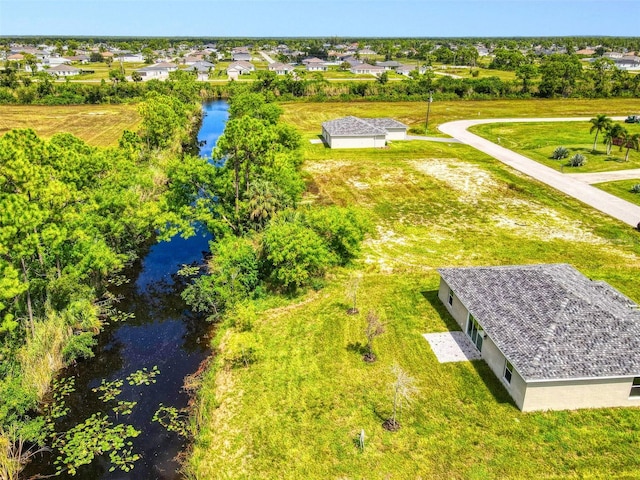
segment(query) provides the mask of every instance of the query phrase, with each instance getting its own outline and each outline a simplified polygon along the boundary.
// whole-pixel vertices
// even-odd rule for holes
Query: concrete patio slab
[[[432,333],[422,334],[430,345],[439,362],[444,363],[465,361],[481,359],[481,354],[475,347],[467,336],[462,331],[452,331],[454,332]]]

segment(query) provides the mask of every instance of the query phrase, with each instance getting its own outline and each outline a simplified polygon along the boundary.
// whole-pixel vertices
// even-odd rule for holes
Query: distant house
[[[345,62],[352,66],[357,65],[362,63],[361,61],[352,55],[345,55],[340,57],[341,62]]]
[[[380,62],[381,61],[377,62],[376,63],[377,66],[382,67],[386,70],[394,70],[401,66],[402,66],[402,64],[396,61],[384,61]]]
[[[595,50],[588,48],[584,48],[586,49],[581,49],[576,51],[575,54],[579,55],[592,56],[596,54]]]
[[[305,66],[307,71],[327,71],[328,67],[325,61],[315,57],[311,57],[313,58],[308,58],[303,60],[302,62]]]
[[[186,57],[182,60],[182,64],[190,66],[196,64],[196,63],[204,61],[204,55],[191,55]]]
[[[81,69],[69,65],[63,64],[58,65],[48,69],[47,72],[49,75],[61,77],[66,77],[78,75],[82,73]]]
[[[71,61],[76,63],[85,64],[89,63],[90,59],[91,58],[87,55],[82,54],[73,56],[66,57]]]
[[[623,53],[619,52],[607,52],[603,54],[603,57],[608,58],[613,60],[620,59],[624,56]]]
[[[141,76],[143,80],[156,79],[164,79],[168,78],[170,72],[177,70],[177,65],[173,63],[166,62],[162,62],[156,64],[141,68],[136,70]]]
[[[415,65],[403,65],[397,68],[396,69],[396,73],[397,73],[404,76],[410,76],[410,73],[417,70],[420,74],[425,74],[427,69],[424,65],[419,67]]]
[[[385,71],[385,68],[380,66],[375,66],[365,63],[361,63],[352,66],[350,71],[355,74],[368,74],[377,76],[381,74]]]
[[[250,62],[252,58],[251,54],[248,47],[234,47],[231,53],[232,61],[243,61]]]
[[[204,81],[208,80],[210,72],[214,70],[215,66],[213,63],[206,61],[200,61],[189,65],[188,70],[195,71],[197,75],[197,79],[200,81]]]
[[[145,61],[144,55],[140,53],[122,53],[115,58],[116,61],[121,61],[125,63],[144,63]]]
[[[268,70],[271,71],[276,72],[277,75],[285,75],[294,71],[294,67],[292,65],[276,62],[274,62],[268,66]]]
[[[19,53],[13,53],[15,54],[8,55],[6,59],[9,61],[23,61],[24,59],[24,55]]]
[[[406,139],[407,126],[395,120],[388,118],[369,118],[365,119],[352,116],[340,118],[322,123],[322,136],[326,144],[331,148],[374,148],[385,147],[387,140],[401,140]]]
[[[614,62],[617,68],[623,70],[640,70],[640,57],[632,55],[626,55],[621,58],[614,60]]]
[[[371,49],[369,48],[366,48],[358,50],[358,54],[363,55],[377,55],[377,53]]]
[[[241,75],[248,74],[254,71],[255,69],[254,65],[249,62],[243,61],[238,61],[232,63],[228,66],[226,71],[229,79],[237,79]]]
[[[61,65],[71,65],[72,61],[73,60],[63,57],[48,57],[43,60],[43,64],[48,66],[53,67]]]
[[[537,265],[438,269],[441,279],[438,296],[461,328],[480,352],[482,357],[522,411],[555,410],[626,406],[640,406],[640,312],[637,305],[605,282],[590,280],[568,264]]]

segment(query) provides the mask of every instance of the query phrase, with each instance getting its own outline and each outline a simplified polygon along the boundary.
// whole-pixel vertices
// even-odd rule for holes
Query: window
[[[454,295],[453,291],[450,287],[449,292],[448,299],[448,303],[451,307],[453,305],[453,301]]]
[[[640,377],[635,377],[633,380],[631,388],[630,395],[628,395],[632,398],[640,398]]]
[[[507,360],[505,360],[505,364],[504,373],[503,377],[509,385],[511,382],[512,377],[513,373],[513,367],[511,363]]]

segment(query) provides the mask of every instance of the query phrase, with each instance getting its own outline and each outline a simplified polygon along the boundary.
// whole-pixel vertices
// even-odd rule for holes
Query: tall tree
[[[639,150],[640,146],[640,133],[631,134],[625,130],[621,136],[623,143],[623,145],[626,149],[624,161],[627,162],[629,157],[629,153],[631,149]]]
[[[590,120],[591,125],[590,132],[591,133],[595,132],[594,144],[592,150],[595,152],[597,148],[597,139],[600,132],[607,130],[612,123],[612,120],[604,114],[600,114]]]
[[[605,129],[604,138],[605,143],[607,147],[606,154],[610,155],[611,150],[612,146],[623,134],[627,130],[620,124],[616,123],[612,123]]]

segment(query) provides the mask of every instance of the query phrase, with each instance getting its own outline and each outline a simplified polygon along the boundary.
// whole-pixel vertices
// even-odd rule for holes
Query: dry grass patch
[[[10,130],[20,128],[32,128],[40,137],[49,138],[57,133],[65,132],[73,134],[93,146],[111,146],[116,145],[124,130],[137,130],[141,121],[136,105],[88,105],[68,106],[4,105],[0,107],[0,136]]]

